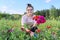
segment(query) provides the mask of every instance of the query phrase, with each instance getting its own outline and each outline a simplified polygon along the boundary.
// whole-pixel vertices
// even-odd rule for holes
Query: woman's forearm
[[[35,24],[34,22],[33,27],[37,26],[36,22]]]

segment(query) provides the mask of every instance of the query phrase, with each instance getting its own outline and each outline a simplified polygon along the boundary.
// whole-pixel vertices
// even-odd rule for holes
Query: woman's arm
[[[21,22],[21,26],[22,30],[28,30],[28,29],[24,27],[24,26],[26,22],[26,16],[22,16]]]
[[[21,29],[24,30],[24,25],[26,18],[25,20],[24,16],[22,16],[21,21]]]
[[[37,24],[35,20],[34,21],[33,27],[37,26]]]

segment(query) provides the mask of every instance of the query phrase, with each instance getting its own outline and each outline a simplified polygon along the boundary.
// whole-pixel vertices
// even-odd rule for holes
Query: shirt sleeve
[[[26,22],[26,17],[22,16],[21,23],[21,25],[24,25]]]

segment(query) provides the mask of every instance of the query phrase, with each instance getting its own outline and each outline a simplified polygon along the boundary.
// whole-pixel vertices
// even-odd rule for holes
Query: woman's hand
[[[32,32],[30,30],[26,28],[26,32],[28,33]]]

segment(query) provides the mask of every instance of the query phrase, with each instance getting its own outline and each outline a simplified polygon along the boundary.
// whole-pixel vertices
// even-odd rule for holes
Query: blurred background
[[[5,19],[10,19],[8,20],[12,19],[16,20],[21,18],[21,16],[25,13],[27,4],[29,3],[33,5],[34,9],[34,14],[38,15],[42,15],[46,17],[46,19],[50,19],[54,20],[57,19],[55,20],[60,20],[60,7],[59,3],[60,5],[60,0],[0,0],[0,19],[4,18]]]

